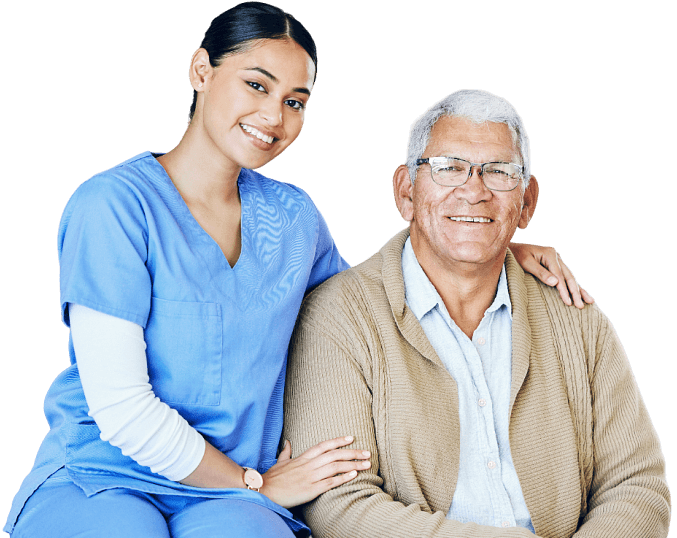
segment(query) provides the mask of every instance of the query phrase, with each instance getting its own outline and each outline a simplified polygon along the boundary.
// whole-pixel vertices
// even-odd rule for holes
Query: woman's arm
[[[556,286],[564,303],[568,305],[574,304],[577,308],[582,309],[585,305],[594,303],[592,296],[579,286],[573,274],[562,260],[554,248],[528,244],[510,243],[509,247],[518,262],[523,269],[537,278],[547,285]]]
[[[69,312],[73,342],[84,393],[92,416],[101,431],[101,438],[120,448],[124,454],[157,473],[190,486],[210,488],[245,488],[243,468],[210,444],[176,411],[155,396],[148,375],[143,328],[136,324],[80,305],[69,303]],[[290,459],[291,449],[288,442],[277,463],[264,474],[264,486],[259,491],[282,506],[291,507],[311,500],[320,494],[355,477],[350,471],[368,468],[370,463],[361,461],[370,457],[361,451],[336,449],[351,444],[353,439],[343,437],[320,443],[296,459]]]
[[[73,343],[82,386],[89,409],[89,413],[100,429],[102,439],[121,449],[122,453],[170,480],[178,481],[193,472],[202,459],[205,449],[205,442],[202,436],[176,411],[156,397],[149,382],[143,328],[135,323],[100,312],[81,305],[69,303],[68,308]]]
[[[371,465],[368,460],[370,453],[366,451],[339,449],[352,443],[353,437],[340,437],[319,443],[296,458],[291,459],[291,443],[286,441],[277,463],[263,474],[263,485],[259,491],[281,506],[288,508],[309,502],[321,494],[356,477],[358,470],[368,469]],[[193,473],[180,482],[197,487],[246,487],[243,479],[244,469],[206,441],[205,454],[200,464]]]

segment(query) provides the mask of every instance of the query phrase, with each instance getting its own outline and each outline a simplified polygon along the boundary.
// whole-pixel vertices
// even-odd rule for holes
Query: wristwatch
[[[263,485],[263,479],[261,474],[256,470],[248,467],[244,467],[244,482],[249,490],[253,490],[258,492]]]

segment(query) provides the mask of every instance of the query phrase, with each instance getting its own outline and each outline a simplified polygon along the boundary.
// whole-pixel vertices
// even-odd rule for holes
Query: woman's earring
[[[203,84],[201,81],[198,85],[199,89],[200,88],[204,85]]]

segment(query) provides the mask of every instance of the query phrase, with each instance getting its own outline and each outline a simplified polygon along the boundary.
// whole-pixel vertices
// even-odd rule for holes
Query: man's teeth
[[[274,137],[265,135],[256,129],[248,125],[240,124],[241,128],[248,133],[269,144],[272,144]]]
[[[449,217],[451,220],[459,222],[469,222],[490,223],[491,219],[486,218],[482,217]]]

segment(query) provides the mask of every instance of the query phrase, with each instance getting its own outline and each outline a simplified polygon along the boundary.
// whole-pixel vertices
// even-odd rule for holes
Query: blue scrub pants
[[[79,487],[68,480],[48,480],[29,498],[11,535],[12,538],[174,538],[293,538],[294,534],[280,516],[267,508],[250,502],[234,499],[210,499],[168,495],[154,495],[122,488],[106,490],[88,498]]]

